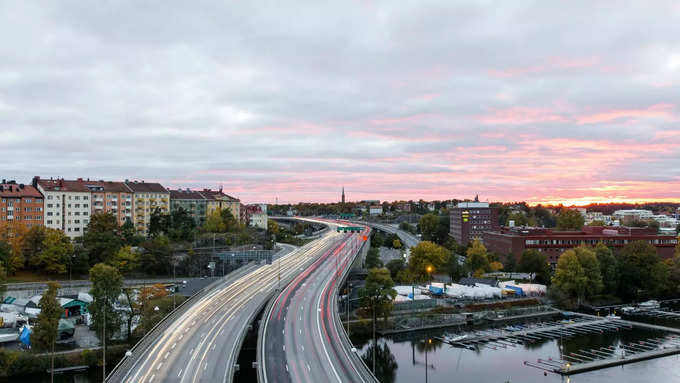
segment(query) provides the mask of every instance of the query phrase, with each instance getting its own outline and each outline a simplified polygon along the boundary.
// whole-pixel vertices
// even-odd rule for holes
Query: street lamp
[[[433,267],[430,265],[429,264],[426,268],[426,270],[428,274],[428,279],[431,284],[431,274],[433,270]]]

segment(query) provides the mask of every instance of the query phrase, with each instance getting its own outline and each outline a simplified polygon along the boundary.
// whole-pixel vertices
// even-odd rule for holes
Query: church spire
[[[344,185],[342,188],[342,194],[341,201],[344,205],[345,201],[345,196]]]

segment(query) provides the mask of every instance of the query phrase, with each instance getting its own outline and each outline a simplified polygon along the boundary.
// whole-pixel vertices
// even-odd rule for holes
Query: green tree
[[[517,268],[518,272],[535,273],[535,279],[538,283],[549,284],[550,282],[550,266],[546,256],[534,249],[526,249],[521,256]]]
[[[70,259],[73,253],[73,246],[70,239],[61,231],[59,230],[47,228],[45,234],[44,245],[38,257],[39,261],[38,264],[45,272],[52,274],[63,274],[67,272]]]
[[[583,268],[580,263],[576,252],[572,250],[568,250],[562,254],[559,258],[554,276],[552,280],[553,288],[558,290],[570,298],[577,298],[579,306],[581,300],[585,295],[589,281]]]
[[[588,282],[585,293],[585,298],[590,298],[598,294],[602,290],[603,286],[602,276],[601,274],[599,262],[595,252],[592,248],[585,246],[580,246],[573,249],[576,254],[581,265],[588,280]]]
[[[217,210],[208,216],[203,226],[203,231],[211,233],[224,233],[226,230],[226,226],[219,212]]]
[[[476,276],[480,276],[484,273],[490,270],[490,267],[487,250],[483,244],[478,240],[474,240],[472,245],[467,251],[466,265],[469,271],[473,272]]]
[[[420,281],[427,281],[430,274],[428,272],[428,266],[432,268],[432,273],[442,270],[448,261],[450,255],[448,250],[443,247],[428,241],[423,241],[411,249],[411,254],[409,258],[409,270],[413,277]]]
[[[377,268],[382,267],[382,261],[380,260],[379,253],[379,249],[374,247],[371,247],[368,251],[365,261],[365,265],[367,269]]]
[[[92,264],[109,262],[118,251],[123,244],[123,242],[119,232],[119,228],[116,217],[110,213],[96,213],[91,216],[86,232],[83,236],[83,245],[88,255],[89,260]]]
[[[50,352],[50,373],[51,381],[54,381],[54,354],[55,344],[58,337],[58,327],[62,309],[57,299],[57,291],[60,286],[55,282],[49,282],[47,291],[43,295],[39,301],[40,313],[37,318],[37,323],[33,330],[32,339],[39,349]]]
[[[40,254],[43,252],[47,229],[43,226],[32,226],[26,233],[23,240],[23,247],[24,245],[23,253],[25,258],[30,266],[37,270],[41,269],[41,259]]]
[[[624,246],[621,252],[619,261],[620,279],[619,287],[620,293],[624,298],[634,298],[651,297],[658,288],[657,284],[659,280],[653,276],[655,265],[661,261],[654,246],[645,241],[634,241]]]
[[[581,230],[584,225],[585,221],[583,216],[579,211],[568,209],[562,209],[557,219],[557,229],[563,231],[576,231]]]
[[[274,220],[270,219],[268,219],[267,222],[267,229],[269,233],[274,235],[278,235],[280,231],[280,227],[279,226]]]
[[[605,226],[605,222],[602,220],[594,220],[589,223],[588,222],[588,226]]]
[[[520,212],[518,213],[514,213],[509,215],[507,221],[508,226],[510,221],[514,221],[515,226],[536,226],[536,222],[535,218],[532,217]]]
[[[162,235],[146,240],[146,241],[140,245],[143,249],[140,259],[140,269],[147,274],[158,275],[168,275],[172,270],[172,264],[171,260],[172,254],[172,250],[169,237]]]
[[[230,209],[223,209],[220,213],[222,217],[223,221],[225,225],[225,230],[228,232],[235,232],[239,230],[240,229],[240,225],[239,221],[235,218]]]
[[[116,268],[102,263],[98,263],[90,269],[89,275],[92,286],[90,293],[94,299],[88,309],[92,316],[95,333],[103,340],[109,341],[121,325],[121,318],[119,312],[114,308],[114,304],[121,293],[122,283],[122,279],[121,275]]]
[[[395,249],[400,249],[402,246],[402,244],[400,240],[398,239],[394,239],[392,243],[392,247]]]
[[[112,260],[111,265],[117,268],[121,274],[125,274],[130,273],[136,271],[140,264],[140,257],[137,252],[132,250],[131,246],[123,246],[115,255]]]
[[[603,284],[603,290],[608,294],[616,294],[618,290],[619,276],[619,267],[617,258],[613,253],[604,243],[600,242],[595,248],[595,252],[600,266],[601,277]]]
[[[456,282],[465,276],[465,270],[463,266],[460,262],[458,255],[454,254],[450,254],[450,255],[446,264],[446,270],[452,282]]]
[[[5,269],[4,266],[0,265],[0,296],[4,296],[4,294],[6,291],[7,285],[6,287],[7,278],[7,274]]]
[[[124,244],[128,246],[136,246],[144,240],[144,236],[138,236],[134,225],[130,219],[126,219],[125,223],[121,226],[119,231],[122,238]]]
[[[375,268],[369,270],[366,280],[365,286],[359,290],[359,296],[362,302],[362,305],[372,311],[375,310],[375,315],[384,317],[385,323],[392,309],[392,303],[397,294],[396,290],[394,290],[394,283],[390,275],[390,271],[385,268]]]
[[[517,258],[514,254],[510,253],[503,258],[504,262],[503,263],[504,266],[503,269],[508,272],[512,272],[516,270],[517,268]]]
[[[385,266],[390,272],[390,275],[392,279],[396,281],[399,273],[400,272],[405,269],[405,263],[404,259],[400,258],[396,258],[398,259],[393,259],[388,262]]]
[[[9,260],[11,253],[12,250],[10,244],[3,240],[0,240],[0,262],[2,266],[6,266]]]
[[[420,219],[419,224],[420,231],[422,235],[423,240],[428,241],[435,242],[437,238],[437,233],[439,224],[439,220],[438,216],[430,213],[426,214]]]

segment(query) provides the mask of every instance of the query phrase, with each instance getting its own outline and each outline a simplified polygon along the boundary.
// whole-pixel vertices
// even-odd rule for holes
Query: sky
[[[172,188],[220,187],[245,202],[338,201],[344,184],[348,200],[376,199],[388,200],[472,198],[478,193],[481,200],[568,203],[647,201],[680,201],[680,3],[676,1],[408,1],[146,1],[0,1],[0,177],[29,183],[32,176],[156,181]]]

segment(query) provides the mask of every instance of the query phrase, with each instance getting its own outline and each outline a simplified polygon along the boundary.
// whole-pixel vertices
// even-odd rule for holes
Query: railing
[[[145,352],[151,347],[171,324],[185,314],[190,307],[209,292],[221,284],[229,281],[230,283],[246,274],[258,266],[254,264],[248,264],[222,278],[221,278],[200,290],[183,302],[167,315],[157,324],[141,339],[129,350],[129,356],[127,354],[123,358],[106,377],[105,382],[121,382],[123,377],[118,375],[124,374],[132,369],[137,362],[140,356],[144,356]]]

